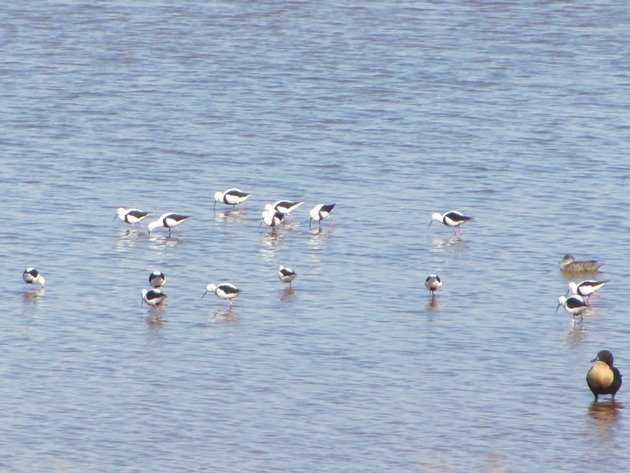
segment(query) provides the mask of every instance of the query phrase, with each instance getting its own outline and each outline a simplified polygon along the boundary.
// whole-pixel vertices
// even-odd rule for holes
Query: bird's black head
[[[610,351],[606,350],[602,350],[600,351],[599,351],[596,357],[593,361],[601,361],[605,363],[612,368],[614,359],[613,360],[613,355]]]

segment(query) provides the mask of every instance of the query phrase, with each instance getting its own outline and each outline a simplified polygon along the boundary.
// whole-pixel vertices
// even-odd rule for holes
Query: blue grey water
[[[3,3],[0,7],[0,189],[3,225],[0,229],[2,309],[0,325],[0,472],[322,471],[519,472],[544,471],[624,471],[630,463],[630,386],[622,386],[617,402],[594,405],[584,377],[598,349],[611,349],[622,372],[630,373],[630,317],[628,307],[630,134],[629,11],[623,1],[533,2],[207,2],[51,1]],[[611,280],[580,325],[555,304],[567,285],[557,263],[568,253],[605,262],[599,277]],[[118,206],[192,215],[176,235],[133,230],[112,218]],[[278,199],[304,200],[291,225],[273,232],[258,223],[263,206]],[[158,320],[140,301],[140,292],[154,268],[166,272],[168,303]],[[240,217],[213,210],[213,193],[234,186],[253,193]],[[230,313],[216,296],[201,298],[207,282],[231,281],[246,291]],[[431,212],[454,209],[473,216],[460,240],[438,222],[428,227]],[[20,280],[23,269],[36,266],[47,279],[46,291],[29,294]],[[335,201],[334,218],[309,231],[308,208]],[[423,280],[435,271],[444,282],[437,304],[430,304]],[[275,274],[280,263],[298,272],[292,291],[285,290]]]

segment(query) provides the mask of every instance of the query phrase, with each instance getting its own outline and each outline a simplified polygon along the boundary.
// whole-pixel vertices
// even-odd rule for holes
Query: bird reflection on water
[[[154,330],[158,330],[163,329],[164,321],[160,314],[151,314],[143,318],[144,324],[146,328]]]
[[[431,243],[432,247],[437,248],[452,247],[459,250],[468,249],[468,241],[464,237],[460,235],[456,235],[445,238],[432,238]]]
[[[120,238],[127,239],[138,238],[143,236],[147,233],[144,232],[140,229],[126,229],[126,230],[119,232],[118,235]]]
[[[276,256],[276,252],[280,243],[283,239],[285,235],[274,228],[268,233],[263,237],[262,244],[260,251],[265,261],[273,261]]]
[[[154,248],[167,247],[174,247],[183,243],[183,240],[181,240],[179,235],[166,235],[164,236],[153,234],[149,236],[150,245]]]
[[[295,289],[291,288],[292,287],[288,287],[283,289],[280,291],[280,297],[279,297],[281,301],[287,301],[291,299],[295,296]]]
[[[219,212],[215,213],[215,221],[231,221],[236,222],[244,220],[246,217],[246,211],[241,209],[231,209],[224,212]]]
[[[223,323],[230,323],[236,321],[237,318],[233,306],[229,306],[228,308],[223,308],[215,311],[208,316],[208,320],[212,322]]]
[[[434,311],[439,310],[441,305],[438,296],[436,296],[430,298],[425,307],[425,310],[430,311]]]
[[[581,344],[584,340],[586,332],[584,326],[579,322],[574,319],[572,323],[572,326],[568,329],[566,333],[567,339],[568,344],[572,346],[576,346]]]
[[[46,289],[44,288],[40,288],[34,291],[25,291],[23,294],[23,298],[24,304],[28,305],[32,305],[37,304],[39,298],[45,295]]]
[[[588,408],[588,414],[592,422],[595,426],[598,434],[608,436],[612,435],[614,428],[621,418],[621,410],[625,408],[622,402],[612,401],[602,402],[592,401]]]

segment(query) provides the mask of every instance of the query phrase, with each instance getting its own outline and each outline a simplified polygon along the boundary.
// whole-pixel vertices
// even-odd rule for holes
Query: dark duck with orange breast
[[[619,370],[613,366],[613,356],[611,352],[607,350],[602,350],[597,355],[595,359],[593,360],[594,364],[587,373],[586,378],[587,383],[595,398],[595,401],[599,401],[597,396],[611,394],[613,401],[617,392],[620,388],[622,384],[622,376]]]

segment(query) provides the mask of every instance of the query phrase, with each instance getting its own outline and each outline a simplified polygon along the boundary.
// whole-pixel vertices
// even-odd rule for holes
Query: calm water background
[[[629,13],[623,2],[358,2],[346,7],[333,2],[213,2],[44,1],[4,3],[0,8],[0,188],[4,223],[0,231],[2,314],[0,318],[0,471],[178,471],[622,471],[630,465],[630,387],[623,386],[614,407],[595,408],[583,377],[598,349],[611,349],[622,372],[630,373],[628,190],[630,140],[628,50]],[[557,263],[566,252],[606,262],[601,278],[610,279],[590,316],[574,327],[565,311],[553,312],[566,284]],[[112,217],[117,206],[192,214],[178,238],[134,232]],[[306,200],[292,226],[273,234],[257,225],[263,204],[282,198]],[[164,270],[169,304],[157,323],[139,301],[152,269]],[[253,194],[241,219],[212,213],[212,193],[235,185]],[[464,228],[464,241],[452,241],[450,230],[436,224],[427,229],[430,212],[458,209],[476,218]],[[200,299],[206,283],[231,280],[246,291],[229,315],[216,297]],[[308,209],[319,202],[337,202],[335,227],[328,220],[320,233],[307,229]],[[49,280],[44,295],[28,296],[20,279],[25,267],[36,266]],[[445,281],[437,308],[430,305],[422,280],[433,271]],[[292,292],[284,291],[275,274],[279,264],[291,265],[299,274]]]

